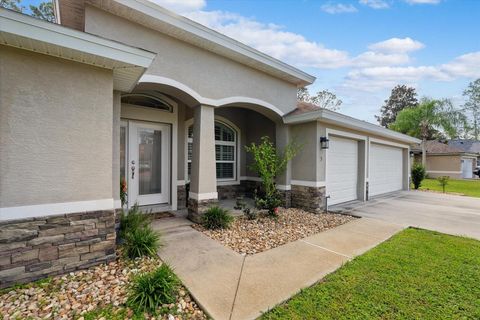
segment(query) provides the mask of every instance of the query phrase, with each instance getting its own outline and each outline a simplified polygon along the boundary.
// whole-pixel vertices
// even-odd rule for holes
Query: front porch
[[[290,142],[290,131],[282,117],[275,108],[247,101],[230,102],[216,106],[203,104],[182,90],[157,83],[140,83],[132,93],[119,97],[118,106],[114,109],[120,129],[116,134],[120,137],[119,163],[120,179],[128,184],[128,207],[136,203],[145,208],[155,210],[179,210],[187,208],[191,219],[197,221],[199,216],[209,207],[223,200],[230,200],[230,208],[237,197],[253,198],[260,185],[260,178],[250,168],[253,161],[252,156],[246,152],[245,146],[258,142],[267,135],[280,151]],[[290,165],[284,174],[277,179],[278,188],[284,196],[284,206],[290,206],[290,182],[291,170]],[[117,165],[114,158],[114,170]],[[118,185],[114,178],[113,185]]]

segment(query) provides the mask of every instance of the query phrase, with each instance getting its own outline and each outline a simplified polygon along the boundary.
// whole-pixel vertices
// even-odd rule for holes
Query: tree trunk
[[[426,140],[427,142],[426,138],[423,138],[422,147],[422,164],[426,169]]]

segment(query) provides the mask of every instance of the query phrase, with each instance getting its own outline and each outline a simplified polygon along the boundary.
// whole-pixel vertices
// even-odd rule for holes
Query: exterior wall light
[[[320,141],[321,149],[329,149],[329,139],[326,137],[320,137]]]

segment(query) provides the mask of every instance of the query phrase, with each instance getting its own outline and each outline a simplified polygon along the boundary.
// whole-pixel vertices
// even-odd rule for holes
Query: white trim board
[[[105,199],[82,201],[73,202],[53,203],[35,205],[8,207],[0,208],[0,221],[6,220],[30,218],[72,213],[102,210],[114,210],[114,199],[110,198],[111,199]]]
[[[305,186],[310,187],[324,187],[326,186],[326,182],[324,181],[315,181],[297,180],[293,180],[292,178],[291,183],[291,185]]]

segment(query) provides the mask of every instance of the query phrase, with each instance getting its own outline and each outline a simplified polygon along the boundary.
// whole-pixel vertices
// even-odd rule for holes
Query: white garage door
[[[354,200],[357,199],[358,164],[358,141],[349,139],[336,137],[330,137],[330,146],[328,150],[326,186],[327,193],[330,197],[327,204],[331,205]]]
[[[394,147],[372,143],[370,146],[370,155],[369,196],[373,196],[385,193],[396,191],[403,189],[403,152],[401,148]]]
[[[473,159],[461,159],[462,178],[473,178]]]

